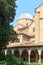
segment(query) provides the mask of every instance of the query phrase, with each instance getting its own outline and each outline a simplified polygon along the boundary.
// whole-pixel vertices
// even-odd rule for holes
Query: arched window
[[[7,55],[12,54],[11,50],[9,48],[7,51]]]
[[[38,63],[39,55],[37,49],[32,49],[30,56],[30,62],[34,62]]]
[[[18,50],[16,49],[14,53],[14,55],[19,61],[20,57],[20,54]]]
[[[21,57],[21,61],[23,61],[27,62],[28,60],[28,53],[27,49],[24,49],[22,52]]]

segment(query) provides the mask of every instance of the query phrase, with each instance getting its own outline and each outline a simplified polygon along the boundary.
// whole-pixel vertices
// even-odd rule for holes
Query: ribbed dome
[[[18,20],[21,19],[33,19],[33,16],[27,13],[23,13],[25,14],[21,14],[18,19]]]

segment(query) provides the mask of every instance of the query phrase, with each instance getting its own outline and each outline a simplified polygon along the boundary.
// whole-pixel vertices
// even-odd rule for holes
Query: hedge
[[[15,64],[14,65],[43,65],[43,63],[41,63],[39,64],[39,63],[28,63],[28,62],[19,62]],[[0,62],[0,65],[9,65],[9,64],[7,64],[7,62],[6,61],[2,61]],[[12,65],[13,65],[13,64]]]

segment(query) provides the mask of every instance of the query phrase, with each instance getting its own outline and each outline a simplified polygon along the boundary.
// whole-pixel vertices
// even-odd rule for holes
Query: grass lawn
[[[19,64],[16,64],[16,65],[43,65],[43,63],[41,63],[39,64],[39,63],[28,63],[28,62],[22,62],[21,63],[19,62]],[[0,65],[7,65],[7,62],[3,61],[0,62]],[[15,64],[14,65],[15,65]]]
[[[3,61],[2,62],[1,60],[0,65],[7,65],[7,62]]]

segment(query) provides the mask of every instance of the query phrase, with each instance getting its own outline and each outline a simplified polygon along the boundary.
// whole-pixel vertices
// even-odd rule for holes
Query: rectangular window
[[[35,32],[35,26],[33,29],[33,32]]]

